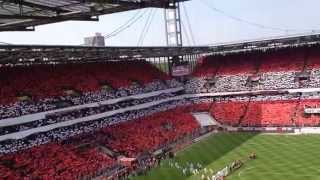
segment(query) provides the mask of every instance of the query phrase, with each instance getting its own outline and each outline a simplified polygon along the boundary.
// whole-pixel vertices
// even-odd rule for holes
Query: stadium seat
[[[154,80],[168,80],[169,76],[154,67],[150,63],[143,61],[127,61],[123,62],[118,62],[87,63],[83,64],[68,64],[46,65],[19,66],[11,67],[0,67],[0,104],[9,104],[17,101],[17,96],[22,93],[26,94],[32,97],[33,100],[37,100],[46,98],[66,95],[64,90],[71,90],[80,91],[81,93],[100,90],[103,83],[106,82],[115,88],[126,87],[130,86],[134,80],[144,84],[151,82]]]
[[[155,114],[148,117],[141,118],[136,120],[127,122],[107,128],[103,130],[104,134],[108,134],[111,138],[107,140],[106,145],[112,148],[116,152],[125,153],[129,157],[136,157],[140,154],[144,152],[152,152],[171,142],[173,142],[182,137],[193,132],[199,125],[191,114],[184,112],[183,108],[177,108],[177,109]]]
[[[95,149],[90,148],[86,149],[78,149],[74,146],[70,145],[65,145],[54,143],[32,148],[18,153],[0,156],[0,170],[1,178],[8,179],[17,179],[26,178],[33,179],[37,178],[46,179],[73,179],[77,178],[94,173],[102,168],[111,167],[116,161],[106,155],[99,152]]]

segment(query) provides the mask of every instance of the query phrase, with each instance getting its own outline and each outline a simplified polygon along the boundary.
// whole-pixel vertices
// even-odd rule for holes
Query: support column
[[[181,27],[180,8],[179,3],[177,3],[173,1],[169,3],[169,9],[165,9],[164,15],[165,21],[166,38],[167,46],[177,46],[181,47],[182,45],[182,34]]]

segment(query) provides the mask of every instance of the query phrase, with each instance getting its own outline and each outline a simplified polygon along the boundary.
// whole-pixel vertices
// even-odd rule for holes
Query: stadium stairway
[[[245,117],[246,117],[249,110],[249,106],[251,102],[252,98],[251,94],[250,96],[249,94],[249,99],[246,105],[245,110],[243,114],[243,115],[240,116],[237,126],[240,126],[242,123]],[[258,76],[259,74],[259,73],[261,66],[261,61],[254,61],[255,72],[254,72],[252,76],[255,77],[253,76]],[[253,86],[251,83],[250,91],[253,91]],[[260,56],[262,55],[257,55]]]
[[[239,120],[237,126],[240,126],[242,123],[244,119],[247,115],[249,111],[249,107],[252,99],[252,96],[250,96],[248,101],[245,107],[245,111],[244,111],[243,115],[241,115]]]
[[[98,143],[97,147],[100,152],[106,154],[107,156],[114,157],[116,156],[116,153],[107,147],[102,144],[103,143]]]
[[[297,119],[299,115],[298,116],[299,110],[299,108],[301,104],[301,100],[302,94],[300,94],[297,103],[296,101],[296,105],[294,109],[294,114],[292,116],[291,121],[294,126],[296,126],[297,122],[296,124],[296,119]]]

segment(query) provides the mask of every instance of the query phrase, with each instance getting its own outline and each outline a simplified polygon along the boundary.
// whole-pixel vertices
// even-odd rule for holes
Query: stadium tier
[[[51,143],[45,145],[32,148],[21,152],[17,154],[13,154],[2,156],[0,157],[1,161],[0,170],[1,178],[8,179],[16,179],[27,178],[32,179],[36,178],[47,179],[74,179],[95,173],[99,170],[110,168],[115,164],[115,160],[102,153],[97,151],[97,149],[88,147],[79,149],[74,145],[55,143]]]
[[[191,76],[182,79],[171,77],[158,69],[149,62],[141,60],[62,64],[27,65],[5,66],[0,67],[0,175],[6,179],[36,178],[45,179],[88,179],[103,176],[111,177],[115,179],[129,174],[142,167],[146,169],[155,163],[153,158],[157,151],[163,152],[190,143],[201,135],[221,129],[255,127],[271,128],[318,127],[320,123],[318,112],[307,114],[306,107],[315,109],[319,106],[320,70],[320,55],[318,45],[277,49],[206,56],[200,58]],[[211,116],[214,122],[212,126],[204,127],[194,114],[203,112]]]
[[[118,166],[115,160],[102,152],[97,151],[97,148],[92,148],[92,142],[98,143],[107,147],[116,153],[120,153],[129,157],[136,157],[140,154],[145,153],[151,153],[158,149],[178,140],[196,131],[199,125],[191,114],[186,112],[179,108],[178,109],[157,113],[147,117],[144,117],[117,125],[109,126],[94,134],[83,135],[61,143],[52,143],[33,148],[17,153],[8,155],[0,156],[1,166],[0,171],[4,178],[12,179],[25,177],[33,179],[34,178],[72,179],[82,177],[86,175],[90,175],[99,171]],[[88,141],[89,145],[82,147],[77,147],[84,143]]]
[[[71,90],[82,93],[100,90],[104,85],[108,85],[113,88],[126,87],[131,86],[134,81],[143,84],[149,83],[155,80],[167,80],[169,77],[147,63],[142,61],[127,61],[125,62],[117,62],[95,63],[73,64],[40,65],[9,67],[1,67],[1,104],[7,104],[17,101],[17,96],[20,94],[29,96],[36,101],[47,98],[66,95],[66,91]],[[10,75],[10,79],[6,78]]]
[[[107,140],[106,145],[110,147],[116,152],[120,152],[124,153],[129,157],[136,157],[140,154],[146,151],[150,153],[162,148],[171,143],[176,141],[181,138],[193,133],[200,126],[189,112],[184,112],[182,107],[177,109],[159,113],[133,121],[109,127],[101,131],[110,136]]]
[[[250,52],[231,55],[209,56],[203,58],[198,66],[194,72],[193,75],[198,77],[202,76],[223,75],[252,74],[257,73],[276,72],[297,71],[301,71],[309,67],[307,66],[313,67],[313,64],[319,64],[319,58],[317,54],[318,51],[317,48],[291,48],[279,50],[274,49],[270,50],[255,52],[257,51]],[[304,67],[306,63],[307,67]]]
[[[0,81],[1,86],[0,93],[0,102],[1,106],[0,115],[1,119],[7,118],[56,109],[60,107],[72,106],[102,101],[109,99],[122,97],[165,89],[169,87],[176,87],[180,85],[168,76],[148,63],[143,61],[129,61],[124,62],[89,63],[81,64],[68,64],[46,65],[7,67],[1,67],[0,72],[1,76]],[[10,79],[5,77],[10,75]]]
[[[312,88],[319,87],[319,83],[318,79],[319,73],[319,67],[320,61],[317,48],[304,48],[290,48],[282,50],[271,50],[231,55],[226,55],[210,56],[203,58],[197,66],[193,74],[193,78],[191,78],[187,87],[187,91],[192,93],[203,92],[219,92],[234,91],[257,90],[299,88]]]

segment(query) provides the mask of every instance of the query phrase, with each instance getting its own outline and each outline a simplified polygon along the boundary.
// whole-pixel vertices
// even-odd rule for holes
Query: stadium
[[[257,180],[320,180],[320,152],[320,63],[320,34],[313,30],[307,33],[263,38],[203,45],[195,44],[200,40],[194,37],[192,30],[197,24],[191,23],[187,10],[187,4],[198,0],[5,0],[0,2],[0,60],[0,180],[45,179],[113,180],[124,179],[147,180]],[[75,26],[99,21],[105,16],[121,13],[125,15],[131,12],[137,12],[129,21],[105,36],[98,35],[81,45],[57,44],[45,44],[46,40],[41,38],[43,44],[16,44],[6,42],[2,39],[15,39],[20,32],[37,33],[38,26],[45,27],[57,23],[63,27],[67,21],[80,21]],[[165,45],[143,46],[157,9],[164,13]],[[138,46],[104,46],[104,39],[117,36],[142,18],[146,20],[141,33],[132,33],[123,39],[138,38]],[[259,28],[285,32],[295,31],[250,22],[211,6],[212,10],[236,21]],[[103,37],[102,46],[98,37]]]

